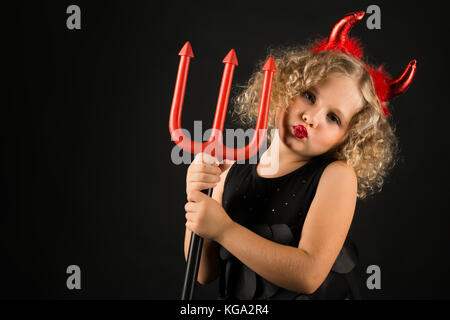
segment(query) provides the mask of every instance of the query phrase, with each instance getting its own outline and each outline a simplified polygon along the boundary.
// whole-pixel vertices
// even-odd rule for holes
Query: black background
[[[348,13],[376,4],[381,7],[381,30],[368,30],[364,20],[353,28],[352,34],[360,38],[372,64],[386,63],[386,69],[396,77],[411,59],[418,59],[417,74],[408,92],[392,102],[391,108],[400,141],[402,158],[379,194],[358,204],[350,235],[360,248],[360,288],[365,299],[428,299],[449,298],[449,249],[448,168],[447,53],[442,46],[447,42],[448,24],[446,13],[438,3],[425,2],[313,1],[280,1],[261,1],[154,2],[146,1],[35,1],[3,8],[3,17],[7,22],[2,51],[8,55],[5,59],[6,99],[2,104],[2,163],[0,231],[0,297],[42,299],[179,299],[185,268],[183,250],[186,165],[175,166],[169,157],[174,146],[168,131],[168,119],[179,58],[177,54],[186,41],[191,41],[195,56],[191,63],[181,126],[192,132],[194,120],[203,120],[203,131],[211,127],[223,68],[222,59],[232,47],[236,50],[239,61],[232,84],[243,84],[270,47],[302,43],[328,34],[335,22]],[[80,266],[82,274],[82,290],[68,290],[66,268],[73,264]],[[373,263],[381,268],[381,290],[366,289],[366,268]],[[66,9],[71,3],[81,7],[81,30],[68,30]],[[216,299],[216,282],[196,290],[196,298]],[[236,128],[228,113],[225,128]]]

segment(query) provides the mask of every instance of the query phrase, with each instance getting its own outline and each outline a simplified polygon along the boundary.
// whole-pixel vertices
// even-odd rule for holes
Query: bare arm
[[[313,293],[325,279],[342,247],[348,232],[353,216],[356,204],[357,180],[353,169],[342,162],[334,162],[325,169],[318,186],[317,191],[306,218],[298,248],[279,244],[266,239],[235,223],[225,231],[217,241],[242,262],[261,276],[276,285],[292,291],[304,293]]]
[[[216,279],[219,275],[219,255],[218,257],[219,248],[218,243],[209,239],[204,239],[203,244],[198,276],[197,281],[201,284],[206,284]],[[222,172],[220,175],[220,180],[216,187],[214,187],[212,197],[214,199],[222,205],[222,198],[224,187],[225,180],[229,170],[233,162],[229,162],[220,166]],[[184,246],[185,260],[187,261],[191,235],[191,231],[186,228],[185,231],[185,239]]]

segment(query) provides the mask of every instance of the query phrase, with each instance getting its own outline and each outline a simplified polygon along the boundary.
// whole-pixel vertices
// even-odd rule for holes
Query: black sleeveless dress
[[[235,162],[230,168],[225,181],[222,202],[223,207],[233,220],[263,237],[281,244],[297,247],[306,215],[313,199],[321,176],[326,166],[336,160],[322,155],[314,158],[298,169],[286,175],[275,178],[264,178],[259,176],[256,170],[257,164],[239,164]],[[353,279],[353,271],[358,258],[355,246],[347,239],[327,278],[314,294],[301,294],[278,287],[258,275],[232,255],[224,247],[219,248],[220,266],[219,291],[219,299],[231,300],[272,299],[355,299],[359,298],[357,287]]]

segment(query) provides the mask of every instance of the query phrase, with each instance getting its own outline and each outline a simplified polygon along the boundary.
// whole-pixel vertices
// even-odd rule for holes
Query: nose
[[[313,108],[309,110],[304,112],[302,116],[303,121],[311,127],[314,128],[316,128],[319,123],[323,112],[322,109],[317,107],[318,108]]]

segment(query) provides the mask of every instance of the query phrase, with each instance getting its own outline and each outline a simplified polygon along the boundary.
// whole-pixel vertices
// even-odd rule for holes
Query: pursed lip
[[[295,136],[300,139],[302,139],[308,137],[308,132],[305,126],[300,124],[296,125],[293,125],[292,127],[292,131]]]

